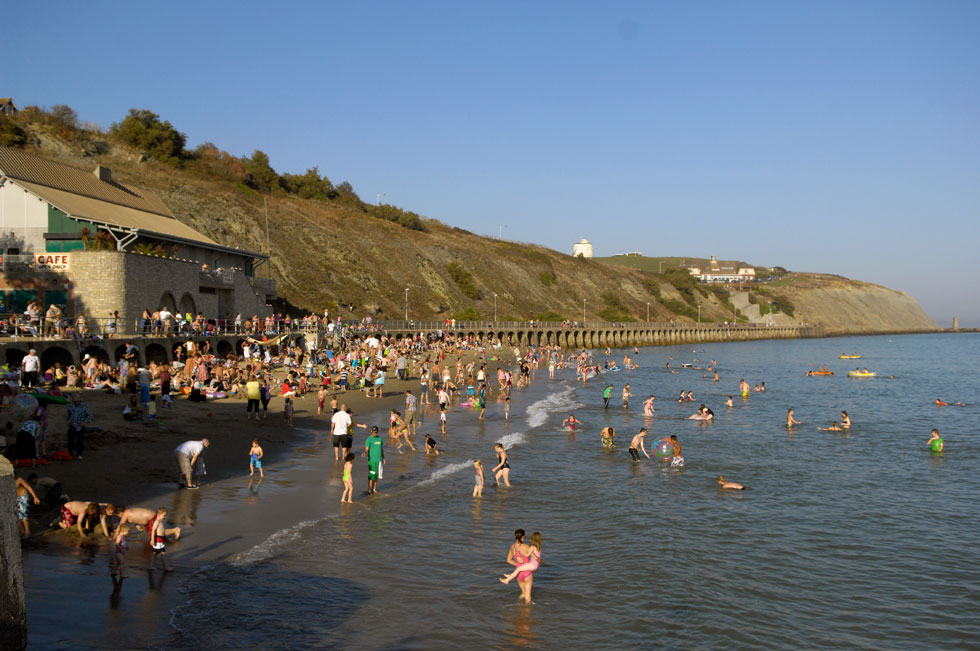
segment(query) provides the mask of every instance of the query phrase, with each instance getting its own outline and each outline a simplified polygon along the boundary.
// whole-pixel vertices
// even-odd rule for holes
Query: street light
[[[405,321],[408,322],[408,298],[409,288],[405,288]]]
[[[662,273],[662,268],[663,260],[660,260],[658,264],[659,264],[658,273]]]
[[[698,311],[698,324],[700,324],[700,315],[701,311],[701,307],[700,303],[697,307]]]
[[[583,298],[583,318],[582,323],[583,327],[584,327],[586,319],[586,305],[587,299]]]
[[[386,196],[386,193],[382,192],[377,194],[376,203],[379,207],[381,199],[385,196]]]
[[[497,298],[498,294],[494,292],[494,323],[498,322],[497,321]]]
[[[650,303],[648,302],[646,303],[647,311],[647,315],[646,322],[648,323],[650,322],[649,311],[650,307]]]

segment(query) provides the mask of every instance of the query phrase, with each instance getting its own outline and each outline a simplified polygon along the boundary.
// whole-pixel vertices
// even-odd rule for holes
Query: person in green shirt
[[[611,396],[613,385],[609,384],[605,389],[603,393],[603,398],[604,408],[608,408],[609,403]]]
[[[930,447],[931,452],[935,453],[939,453],[943,452],[944,445],[944,441],[939,435],[938,429],[933,429],[931,432],[931,437],[927,443]]]
[[[383,475],[382,467],[384,463],[384,459],[383,442],[378,433],[380,429],[376,426],[371,427],[371,435],[365,440],[365,449],[362,456],[366,456],[368,460],[368,479],[369,489],[368,494],[377,494],[377,482]]]

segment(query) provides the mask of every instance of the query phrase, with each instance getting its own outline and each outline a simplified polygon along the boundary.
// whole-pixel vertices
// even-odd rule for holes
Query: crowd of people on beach
[[[492,338],[467,337],[444,331],[393,337],[366,324],[357,328],[329,323],[322,339],[311,338],[305,345],[284,335],[247,337],[237,354],[218,356],[206,339],[189,338],[174,349],[172,361],[140,362],[139,350],[129,341],[116,365],[86,354],[80,369],[42,368],[33,349],[17,370],[7,372],[3,405],[11,405],[22,392],[37,396],[37,404],[16,433],[17,444],[7,450],[15,460],[34,465],[46,459],[45,436],[49,400],[67,402],[68,459],[83,459],[85,434],[95,416],[82,399],[85,389],[120,396],[122,419],[153,426],[159,410],[170,408],[178,397],[191,401],[241,400],[246,421],[266,421],[271,400],[283,398],[283,426],[292,426],[296,401],[315,393],[317,415],[329,418],[330,437],[343,486],[340,502],[353,503],[357,454],[353,440],[356,429],[368,431],[360,456],[366,460],[367,496],[376,494],[384,473],[385,443],[380,426],[357,422],[344,396],[356,391],[371,399],[383,399],[388,378],[413,379],[412,388],[404,388],[404,410],[390,408],[387,432],[389,446],[434,456],[442,453],[432,432],[421,432],[421,413],[427,408],[438,414],[439,433],[447,435],[450,408],[482,421],[495,394],[505,422],[510,416],[511,391],[528,387],[543,364],[552,380],[558,371],[572,368],[584,387],[590,379],[639,368],[633,357],[625,353],[621,366],[611,359],[598,364],[589,350],[567,352],[556,346],[519,346]],[[110,565],[114,580],[124,577],[125,557],[133,529],[146,530],[151,570],[158,560],[167,572],[166,543],[180,538],[180,527],[167,527],[165,508],[124,507],[105,501],[69,500],[55,478],[33,476],[17,480],[17,513],[23,535],[29,535],[28,510],[46,495],[60,504],[60,516],[53,527],[86,536],[99,532],[110,541]],[[532,578],[541,561],[541,535],[537,531],[526,544],[523,530],[517,531],[506,561],[516,568],[501,581],[518,580],[523,600],[529,602]],[[211,442],[206,438],[182,442],[173,452],[179,488],[196,491],[206,470],[203,460]],[[633,463],[654,456],[676,469],[686,464],[677,434],[659,439],[648,452],[645,426],[631,437],[627,452]],[[511,459],[504,444],[494,444],[495,463],[485,471],[483,459],[471,460],[474,476],[473,498],[481,498],[488,471],[497,487],[511,488]],[[247,436],[249,477],[264,478],[263,460],[266,454],[259,437]],[[715,359],[702,368],[697,360],[680,366],[720,382]],[[737,392],[744,398],[767,391],[764,380],[753,387],[743,378]],[[615,427],[607,426],[598,433],[602,449],[615,449]],[[703,402],[688,419],[710,424],[716,416]],[[839,419],[821,431],[846,431],[852,426],[846,410]],[[655,395],[650,392],[641,405],[646,420],[655,417]],[[722,490],[744,490],[744,485],[718,475],[717,483]],[[633,391],[627,381],[620,390],[622,409],[629,410]],[[609,409],[615,385],[607,381],[602,390],[603,409]],[[945,443],[935,429],[926,445],[941,454]],[[679,406],[696,403],[692,390],[683,390],[677,398]],[[573,432],[584,424],[572,414],[561,425]],[[801,424],[790,407],[785,423],[789,429]],[[936,399],[937,406],[962,405]],[[732,395],[724,405],[734,407]]]

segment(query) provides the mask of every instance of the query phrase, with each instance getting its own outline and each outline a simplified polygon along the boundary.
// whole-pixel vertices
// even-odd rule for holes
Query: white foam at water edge
[[[281,546],[297,540],[303,530],[326,520],[327,518],[303,521],[293,526],[279,531],[269,536],[266,540],[250,549],[234,556],[228,563],[234,566],[244,566],[268,559],[274,555]]]
[[[448,465],[435,471],[427,478],[419,482],[416,486],[421,486],[429,484],[468,468],[472,467],[473,463],[472,459],[467,461]]]
[[[508,450],[515,445],[521,444],[526,440],[523,432],[516,432],[505,435],[495,442],[502,445],[505,450]]]
[[[564,390],[549,396],[532,404],[528,408],[528,416],[529,426],[532,428],[540,426],[547,422],[549,413],[559,411],[569,411],[584,405],[574,399],[575,387],[569,387]]]

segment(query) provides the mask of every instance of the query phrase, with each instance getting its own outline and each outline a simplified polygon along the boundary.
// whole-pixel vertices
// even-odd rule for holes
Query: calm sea
[[[634,355],[641,368],[576,385],[569,369],[550,381],[542,368],[530,389],[515,393],[509,424],[503,421],[501,404],[493,403],[483,426],[466,409],[452,409],[441,457],[398,456],[382,483],[383,496],[359,501],[344,512],[306,520],[231,560],[202,569],[182,582],[187,602],[172,614],[173,646],[201,648],[632,648],[658,646],[677,648],[753,647],[963,648],[980,645],[980,506],[980,447],[977,435],[980,337],[966,334],[845,338],[647,348]],[[535,575],[532,606],[518,605],[518,586],[497,583],[515,527],[543,533],[543,566]],[[643,425],[652,430],[648,442],[675,433],[683,446],[686,466],[673,470],[656,461],[631,462],[625,449],[630,437]],[[510,448],[512,489],[494,489],[491,478],[482,499],[471,498],[474,457],[492,468],[497,440]],[[663,367],[671,355],[673,367],[717,361],[719,384],[691,369],[672,374]],[[838,418],[841,410],[849,412],[854,427],[847,433],[817,431]],[[713,425],[685,420],[702,401],[717,414]],[[933,426],[940,429],[947,451],[932,455],[925,445]],[[619,448],[609,451],[600,446],[599,429],[615,426]],[[722,492],[715,482],[720,473],[749,487],[743,492]],[[743,400],[736,392],[742,378],[768,388]],[[845,373],[857,363],[879,373],[876,379],[851,379]],[[635,397],[628,411],[620,407],[619,390],[629,381]],[[571,411],[585,423],[572,435],[560,426]],[[616,385],[611,407],[602,410],[603,380]],[[640,403],[654,393],[656,416],[645,420]],[[806,378],[805,372],[826,363],[837,375]],[[783,424],[790,406],[802,424],[789,433]],[[968,407],[934,407],[934,398],[971,403]],[[359,493],[366,483],[360,458],[354,470]],[[678,405],[676,395],[692,389],[696,402]],[[338,468],[323,489],[339,493]],[[862,354],[859,361],[837,359],[842,352]],[[435,431],[436,418],[429,414],[424,430]],[[733,409],[722,403],[735,395]]]

